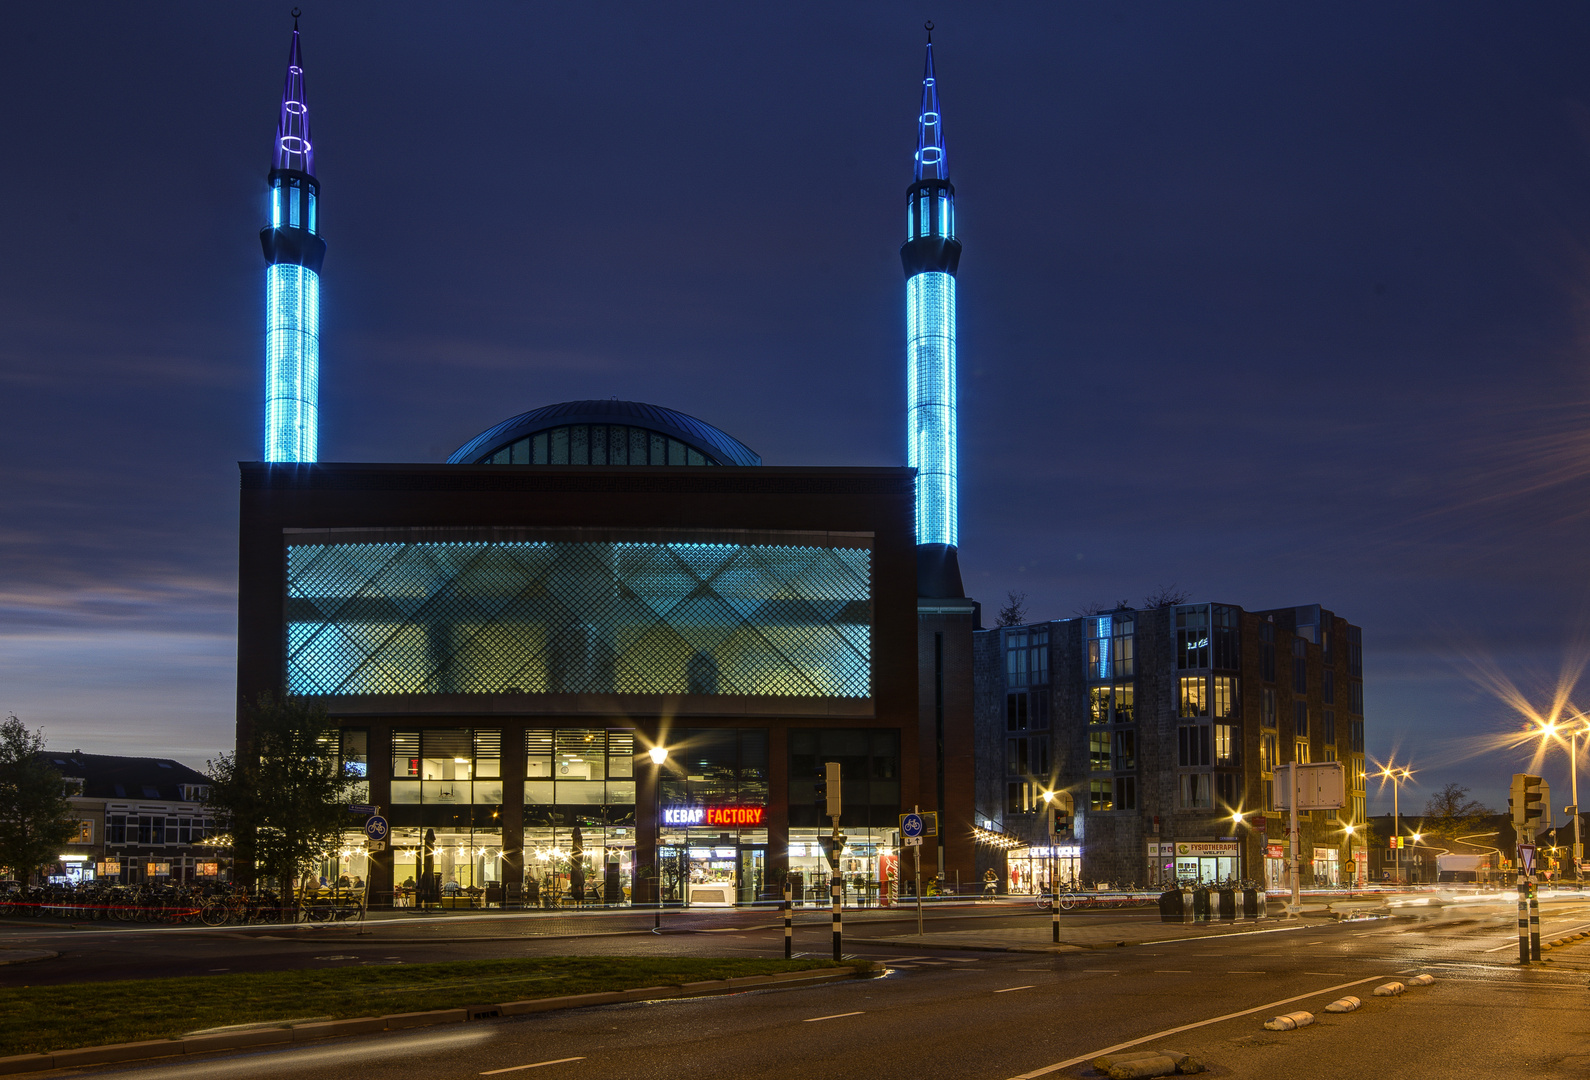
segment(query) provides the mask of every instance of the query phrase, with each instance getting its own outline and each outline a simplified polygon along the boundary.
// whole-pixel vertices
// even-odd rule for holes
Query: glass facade
[[[337,543],[288,546],[287,690],[298,695],[557,693],[636,693],[867,698],[871,692],[871,550],[859,537],[851,547],[779,546],[720,543],[527,542]]]
[[[315,462],[318,454],[318,337],[319,291],[318,274],[306,267],[291,263],[275,263],[267,268],[267,363],[264,460],[271,462]]]
[[[957,413],[956,392],[956,284],[954,276],[944,271],[926,271],[907,279],[908,427],[908,464],[919,471],[916,480],[917,543],[958,545]]]
[[[477,464],[661,466],[713,466],[721,463],[699,449],[665,434],[639,427],[622,425],[581,424],[556,427],[529,435],[479,458]]]

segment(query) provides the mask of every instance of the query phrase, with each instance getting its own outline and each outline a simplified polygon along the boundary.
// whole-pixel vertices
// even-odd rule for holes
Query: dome
[[[760,456],[726,433],[689,415],[653,404],[607,399],[566,402],[529,411],[503,421],[465,444],[446,459],[453,464],[726,465],[735,466],[760,466]]]

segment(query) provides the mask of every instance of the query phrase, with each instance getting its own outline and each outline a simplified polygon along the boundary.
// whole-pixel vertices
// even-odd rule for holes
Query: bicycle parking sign
[[[365,832],[370,841],[383,841],[387,838],[389,831],[389,825],[387,819],[378,815],[369,817],[365,824]]]

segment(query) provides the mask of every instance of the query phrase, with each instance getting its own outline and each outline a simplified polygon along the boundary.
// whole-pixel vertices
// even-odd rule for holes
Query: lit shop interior
[[[1059,845],[1054,847],[1036,846],[1011,848],[1006,854],[1008,893],[1034,895],[1050,891],[1054,888],[1065,889],[1077,887],[1080,881],[1081,865],[1081,847],[1077,845]]]
[[[790,731],[788,876],[795,899],[810,902],[829,903],[829,866],[826,855],[832,824],[822,816],[815,800],[816,779],[825,762],[839,762],[841,769],[843,846],[838,861],[847,905],[868,906],[887,898],[886,883],[894,874],[900,808],[899,733],[896,729],[798,729]]]
[[[659,861],[663,902],[705,906],[755,902],[767,887],[768,731],[762,728],[675,729],[668,733],[669,753],[662,766]]]

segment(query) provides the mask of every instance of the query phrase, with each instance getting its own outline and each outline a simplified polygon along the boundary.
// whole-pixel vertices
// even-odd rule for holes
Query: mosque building
[[[598,399],[542,406],[494,424],[438,464],[320,462],[317,425],[318,285],[324,253],[301,41],[295,22],[268,186],[264,459],[241,464],[239,703],[282,692],[323,702],[337,728],[333,751],[392,828],[383,851],[366,844],[354,818],[331,877],[367,877],[375,904],[732,905],[778,895],[786,881],[800,898],[828,900],[830,824],[819,801],[819,776],[829,761],[841,765],[841,871],[848,903],[876,904],[900,893],[899,815],[914,808],[939,812],[939,833],[923,846],[923,874],[970,887],[979,874],[972,828],[972,637],[978,607],[963,595],[956,553],[954,277],[959,254],[930,41],[905,239],[909,468],[774,467],[734,436],[672,407]],[[247,736],[248,708],[239,707],[239,743]]]

